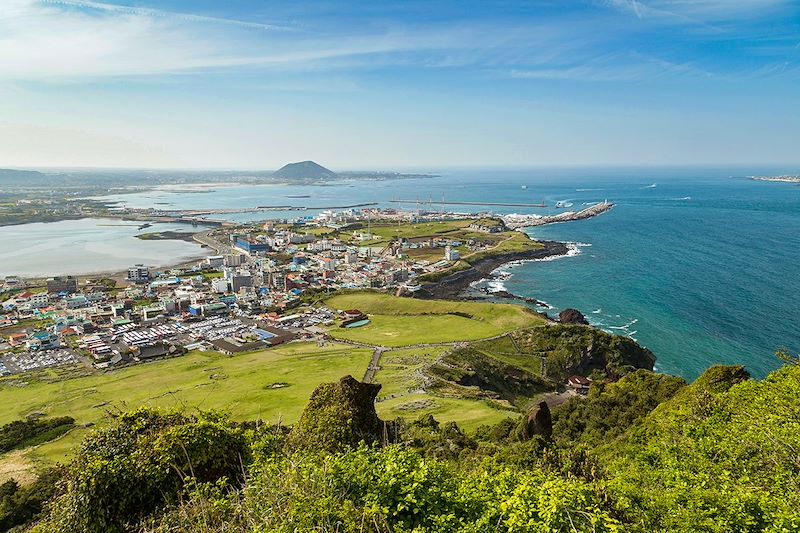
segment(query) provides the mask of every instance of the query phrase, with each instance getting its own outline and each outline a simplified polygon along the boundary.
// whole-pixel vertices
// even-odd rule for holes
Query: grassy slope
[[[31,377],[0,380],[0,405],[9,406],[0,411],[0,425],[37,411],[52,416],[68,415],[75,418],[78,424],[101,422],[108,411],[133,409],[142,405],[226,410],[236,419],[261,419],[291,423],[296,420],[314,388],[321,382],[334,381],[347,374],[361,379],[371,356],[371,351],[340,345],[329,345],[323,348],[311,343],[294,343],[273,350],[257,352],[229,357],[209,352],[195,352],[180,358],[140,365],[104,374],[50,382],[31,382],[25,386],[17,385]],[[53,460],[61,459],[82,438],[84,431],[77,430],[62,438],[34,449],[35,456]],[[289,387],[273,389],[267,388],[274,383],[288,383]]]
[[[443,343],[474,340],[495,336],[516,329],[542,323],[542,319],[525,308],[513,305],[461,302],[418,300],[406,298],[399,298],[377,293],[356,293],[332,297],[325,303],[333,309],[349,309],[356,308],[369,315],[372,323],[363,327],[351,329],[334,329],[329,333],[336,338],[393,347],[408,346],[423,343]]]
[[[492,337],[512,330],[544,324],[543,319],[520,306],[488,303],[420,300],[394,297],[377,293],[355,293],[332,297],[325,304],[336,309],[356,308],[368,314],[372,324],[350,330],[336,328],[329,333],[337,338],[392,347],[401,347],[424,343],[448,343]],[[378,413],[386,419],[401,417],[411,420],[426,414],[432,414],[442,422],[455,421],[468,430],[480,425],[495,423],[509,416],[509,412],[494,407],[482,399],[463,398],[420,391],[421,379],[420,370],[446,351],[446,347],[396,349],[384,353],[380,362],[380,368],[375,381],[384,385],[376,406]]]
[[[432,363],[448,349],[444,347],[429,347],[425,348],[397,349],[386,352],[382,355],[376,381],[382,384],[382,389],[377,399],[376,410],[383,419],[394,419],[400,416],[410,421],[424,415],[431,414],[441,422],[455,421],[463,428],[470,430],[482,424],[490,424],[498,422],[509,415],[509,412],[492,407],[485,402],[468,399],[448,398],[419,391],[423,383],[421,371],[425,366]]]
[[[395,225],[380,225],[372,224],[371,231],[372,235],[381,238],[372,240],[367,242],[371,245],[376,245],[388,243],[399,238],[405,238],[409,239],[414,238],[434,236],[446,236],[453,232],[458,232],[470,224],[469,220],[462,220],[460,221],[451,221]],[[361,231],[366,231],[366,225],[364,225]],[[341,236],[346,239],[346,233]]]

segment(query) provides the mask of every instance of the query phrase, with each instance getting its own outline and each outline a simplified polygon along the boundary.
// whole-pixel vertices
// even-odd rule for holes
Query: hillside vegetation
[[[332,327],[328,337],[359,332],[365,337],[290,343],[273,349],[228,356],[206,351],[102,373],[59,370],[0,379],[0,402],[7,406],[0,418],[0,530],[31,530],[39,533],[306,532],[350,533],[651,531],[800,531],[800,360],[785,356],[786,366],[762,381],[752,381],[743,367],[712,367],[693,383],[652,372],[655,356],[635,342],[582,325],[556,324],[527,309],[511,305],[394,298],[373,292],[328,297],[328,307],[365,311],[374,323],[354,330]],[[575,374],[593,378],[586,396],[565,389],[565,379]]]
[[[144,410],[118,417],[112,425],[91,435],[83,444],[78,458],[68,469],[56,499],[34,531],[43,532],[201,532],[288,531],[372,532],[705,531],[797,531],[800,526],[800,404],[800,366],[792,363],[759,382],[751,381],[741,367],[712,367],[693,384],[641,370],[553,410],[552,437],[520,430],[528,421],[511,418],[468,435],[455,424],[440,424],[429,416],[413,422],[378,420],[371,402],[376,388],[348,379],[319,388],[296,427],[235,423],[218,414],[189,416]]]

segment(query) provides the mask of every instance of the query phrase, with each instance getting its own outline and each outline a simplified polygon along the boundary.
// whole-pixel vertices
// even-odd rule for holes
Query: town
[[[297,339],[325,342],[332,327],[356,328],[369,323],[369,318],[358,310],[332,310],[319,303],[323,297],[337,291],[372,289],[407,296],[419,291],[424,281],[463,267],[465,259],[538,245],[522,233],[509,231],[501,219],[451,213],[425,213],[373,208],[322,212],[312,217],[213,228],[195,234],[195,240],[215,253],[191,265],[157,270],[142,264],[132,265],[124,275],[91,277],[61,276],[36,281],[8,275],[2,282],[0,325],[0,376],[58,366],[82,364],[101,370],[160,358],[180,356],[190,350],[212,350],[226,354],[263,349]]]

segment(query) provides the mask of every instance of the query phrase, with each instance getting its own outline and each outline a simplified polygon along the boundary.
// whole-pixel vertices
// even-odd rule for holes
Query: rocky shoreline
[[[427,299],[448,299],[452,300],[461,299],[461,294],[474,282],[491,277],[493,271],[506,264],[518,261],[534,260],[566,255],[569,250],[565,243],[554,241],[539,241],[545,247],[534,250],[495,255],[475,261],[468,269],[454,273],[435,282],[423,284],[422,289],[416,293],[417,297]]]

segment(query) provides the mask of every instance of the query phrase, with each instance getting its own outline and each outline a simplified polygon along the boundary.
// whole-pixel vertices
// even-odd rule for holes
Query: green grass
[[[371,351],[338,344],[331,344],[321,348],[312,343],[293,343],[275,349],[227,357],[213,352],[193,352],[179,358],[140,365],[107,373],[48,382],[32,380],[25,386],[26,377],[0,379],[0,405],[6,406],[0,413],[0,425],[36,412],[52,416],[72,416],[78,424],[101,424],[109,412],[130,410],[142,406],[195,409],[223,409],[236,419],[244,420],[260,418],[272,422],[280,421],[290,424],[297,420],[311,393],[319,383],[334,381],[347,374],[361,379],[371,357]],[[33,449],[33,458],[47,461],[62,460],[86,433],[78,428],[61,438]],[[288,384],[282,388],[269,388],[274,383]]]
[[[328,306],[335,309],[358,309],[368,314],[371,321],[369,325],[354,329],[334,328],[329,332],[332,337],[382,346],[397,347],[433,343],[447,343],[482,339],[495,336],[509,331],[542,323],[542,319],[525,308],[515,305],[399,298],[377,293],[362,292],[335,296],[325,301]]]
[[[448,347],[429,347],[425,348],[397,349],[383,353],[379,363],[380,369],[377,373],[374,381],[383,385],[378,397],[378,401],[384,401],[389,399],[406,395],[422,386],[422,380],[420,372],[425,366],[430,364],[445,351]]]
[[[447,397],[420,391],[423,384],[421,373],[424,367],[432,363],[449,348],[445,347],[430,347],[428,348],[396,349],[384,353],[379,362],[380,369],[376,375],[375,382],[381,384],[382,388],[377,399],[376,410],[383,419],[390,420],[400,417],[410,421],[426,414],[432,414],[440,422],[456,421],[463,429],[471,430],[483,424],[495,423],[517,413],[493,407],[483,400]]]
[[[368,241],[370,245],[378,245],[388,243],[399,238],[411,239],[415,238],[441,236],[454,236],[464,228],[470,224],[470,220],[431,222],[425,223],[393,225],[387,225],[371,224],[371,231],[372,235],[379,238],[372,241]],[[355,231],[366,232],[367,228],[365,223],[362,228]],[[342,238],[348,238],[343,233]]]
[[[415,393],[377,403],[376,408],[379,415],[384,419],[393,419],[400,417],[410,421],[431,413],[439,423],[454,421],[460,428],[470,431],[484,424],[495,424],[510,416],[519,416],[518,412],[512,409],[507,410],[492,406],[488,402],[479,400],[452,398],[447,398],[425,393]]]
[[[304,227],[302,230],[303,233],[313,235],[319,237],[332,235],[337,233],[337,230],[328,227],[324,227],[312,228]]]
[[[335,329],[330,331],[330,335],[334,338],[359,342],[368,344],[391,347],[398,347],[424,344],[447,343],[486,338],[497,334],[501,332],[491,324],[457,316],[392,316],[369,314],[371,323],[362,327],[350,329]]]

